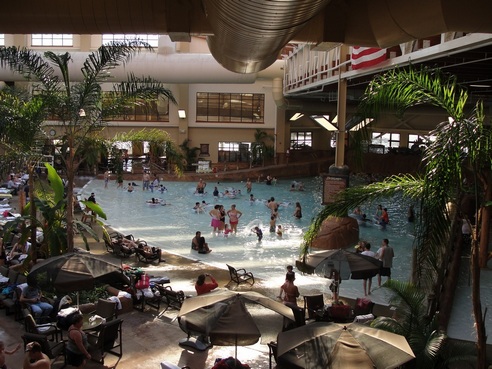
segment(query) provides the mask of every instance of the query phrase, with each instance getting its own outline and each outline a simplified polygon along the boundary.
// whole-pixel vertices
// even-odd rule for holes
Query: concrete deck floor
[[[176,318],[178,311],[171,309],[162,314],[151,308],[147,307],[143,313],[137,310],[119,316],[123,321],[122,329],[123,335],[123,357],[118,361],[118,357],[108,354],[105,360],[105,365],[122,369],[159,369],[161,362],[166,361],[173,363],[181,367],[186,365],[193,369],[199,369],[212,368],[216,358],[223,358],[235,355],[234,347],[223,347],[215,346],[202,352],[184,348],[178,345],[179,339],[186,338],[186,334],[179,328]],[[125,263],[145,269],[149,275],[168,276],[171,280],[170,285],[175,289],[184,291],[186,295],[195,295],[194,284],[197,276],[202,273],[210,273],[217,279],[220,288],[224,288],[230,280],[228,271],[220,269],[175,255],[165,254],[166,262],[158,265],[149,265],[139,262],[133,257],[121,259],[107,252],[103,242],[92,241],[90,247],[93,254],[100,255],[116,264]],[[0,310],[0,340],[4,341],[7,349],[11,349],[16,344],[22,341],[21,336],[24,331],[23,322],[15,321],[12,315],[6,316],[4,311]],[[243,362],[247,362],[251,368],[268,368],[268,346],[257,344],[248,348],[242,347],[238,348],[238,358]],[[13,355],[8,355],[6,360],[8,368],[21,368],[24,352],[21,350]],[[278,286],[264,287],[260,282],[253,286],[254,290],[273,297],[278,293]],[[102,365],[94,362],[88,362],[85,368],[102,368]],[[53,364],[53,368],[61,368],[63,364],[61,358]],[[76,239],[76,246],[83,247],[81,239]],[[241,286],[238,290],[246,290],[249,288]],[[100,227],[95,225],[95,229]]]

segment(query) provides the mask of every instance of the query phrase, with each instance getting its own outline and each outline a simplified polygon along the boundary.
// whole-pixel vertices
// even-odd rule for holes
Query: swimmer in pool
[[[133,192],[134,191],[134,187],[133,187],[132,183],[128,183],[127,191],[129,192]]]
[[[194,212],[199,214],[203,214],[204,212],[203,208],[201,206],[200,202],[196,202],[194,207],[193,208]]]
[[[283,229],[281,225],[278,225],[276,235],[277,233],[278,238],[282,238],[283,234]]]
[[[257,226],[252,229],[252,232],[256,234],[258,238],[258,242],[261,242],[262,240],[263,234],[262,230],[258,227]]]

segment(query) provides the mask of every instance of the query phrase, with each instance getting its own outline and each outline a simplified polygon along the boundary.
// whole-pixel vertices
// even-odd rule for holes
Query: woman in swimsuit
[[[233,204],[232,203],[231,208],[227,213],[227,214],[229,217],[229,221],[231,229],[232,232],[237,233],[237,227],[239,219],[242,215],[242,212],[238,211],[235,204]]]
[[[294,217],[298,218],[296,219],[301,219],[302,217],[302,210],[301,206],[299,202],[296,202],[296,208],[294,213]]]
[[[220,208],[220,205],[215,205],[213,209],[210,210],[209,214],[212,218],[211,223],[212,228],[213,226],[213,232],[217,232],[220,228],[221,223],[220,222],[220,216],[221,216],[219,208]]]

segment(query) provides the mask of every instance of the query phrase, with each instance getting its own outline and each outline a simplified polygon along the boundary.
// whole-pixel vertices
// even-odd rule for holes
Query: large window
[[[312,134],[311,130],[306,132],[291,132],[290,147],[291,150],[299,150],[312,147]]]
[[[165,97],[160,97],[157,101],[153,101],[148,103],[142,102],[142,104],[137,105],[127,109],[123,114],[119,116],[115,116],[108,118],[108,120],[129,121],[138,121],[145,122],[160,121],[169,122],[169,100]]]
[[[400,134],[398,133],[389,133],[373,132],[372,135],[372,145],[380,145],[385,147],[386,148],[398,148],[400,145]]]
[[[106,44],[113,41],[119,41],[119,42],[138,39],[142,41],[147,42],[150,46],[154,47],[158,47],[159,34],[103,34],[102,39],[102,44]]]
[[[34,46],[73,46],[73,34],[31,34],[31,45]]]
[[[242,142],[219,142],[218,147],[218,162],[249,162],[250,158],[250,143]]]
[[[196,104],[197,106],[197,121],[202,122],[217,122],[240,123],[264,123],[264,94],[238,93],[218,93],[198,92]]]

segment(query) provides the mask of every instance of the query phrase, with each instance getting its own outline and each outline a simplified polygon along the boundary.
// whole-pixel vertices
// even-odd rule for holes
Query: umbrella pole
[[[235,336],[235,363],[234,365],[236,369],[237,367],[237,333]]]

